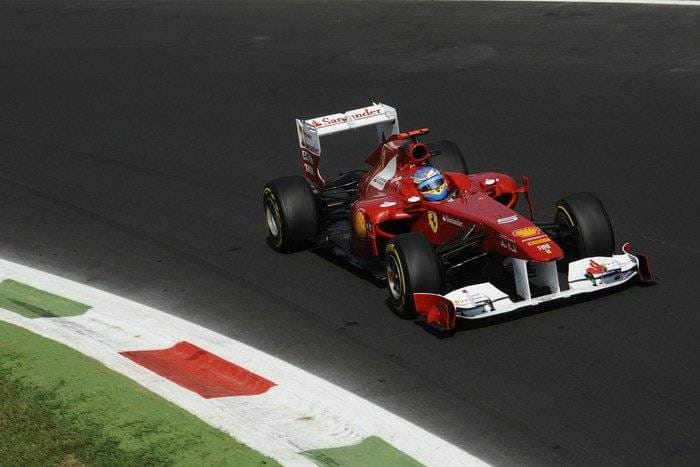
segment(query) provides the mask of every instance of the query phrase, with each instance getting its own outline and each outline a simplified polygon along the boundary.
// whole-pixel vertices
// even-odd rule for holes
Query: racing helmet
[[[447,197],[448,193],[448,188],[445,180],[441,172],[432,166],[427,165],[417,170],[412,178],[418,190],[426,201],[441,201]]]

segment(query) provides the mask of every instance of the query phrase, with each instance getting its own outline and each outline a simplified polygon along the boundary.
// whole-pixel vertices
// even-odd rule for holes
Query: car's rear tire
[[[428,162],[434,167],[442,172],[456,172],[465,174],[469,174],[466,162],[459,148],[453,141],[446,140],[428,143],[426,143],[431,153],[439,152],[439,154],[431,156]]]
[[[399,317],[407,319],[414,318],[416,314],[413,293],[419,292],[432,293],[442,293],[442,275],[438,259],[433,246],[425,236],[417,233],[406,233],[394,237],[387,246],[385,255],[387,274],[387,280],[389,287],[389,302],[392,309]]]
[[[557,202],[555,218],[557,222],[567,226],[571,234],[568,241],[563,245],[568,258],[572,260],[593,256],[611,256],[615,248],[613,228],[609,216],[602,203],[595,195],[587,192],[581,192],[564,197]]]
[[[302,176],[288,176],[271,181],[265,185],[263,196],[263,204],[268,234],[268,242],[275,250],[288,253],[301,250],[307,246],[309,240],[318,234],[320,223],[320,215],[317,199],[308,182]]]

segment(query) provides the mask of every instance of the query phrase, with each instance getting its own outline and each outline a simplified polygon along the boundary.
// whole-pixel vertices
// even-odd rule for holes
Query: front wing
[[[489,282],[471,285],[454,290],[444,295],[425,293],[414,293],[416,311],[430,324],[446,330],[454,329],[457,319],[481,319],[579,295],[598,292],[627,283],[635,279],[644,282],[654,282],[648,260],[644,255],[632,255],[629,251],[629,245],[625,244],[623,253],[607,257],[598,256],[585,258],[569,263],[568,268],[567,287],[562,287],[559,278],[555,261],[542,263],[530,262],[535,267],[528,271],[528,261],[520,259],[512,258],[513,272],[517,297],[510,296]]]

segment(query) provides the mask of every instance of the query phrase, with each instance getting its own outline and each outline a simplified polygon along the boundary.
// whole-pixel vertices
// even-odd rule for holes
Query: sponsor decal
[[[539,251],[543,251],[551,255],[551,243],[543,243],[545,244],[538,245],[537,248]]]
[[[304,168],[306,172],[313,175],[314,174],[313,167],[306,163],[304,163]]]
[[[337,114],[329,116],[322,117],[319,119],[315,119],[310,122],[315,128],[321,128],[335,125],[339,124],[346,123],[346,119],[343,114]]]
[[[412,196],[407,199],[408,202],[413,203],[419,202],[421,198],[418,196]]]
[[[320,154],[320,149],[313,144],[313,139],[311,139],[311,136],[306,133],[304,133],[305,137],[303,140],[303,147],[307,149],[315,154]]]
[[[379,190],[383,190],[388,182],[394,177],[396,173],[397,165],[396,157],[393,157],[387,164],[380,172],[376,173],[370,182],[370,186],[371,186]]]
[[[320,155],[320,149],[316,147],[312,144],[305,140],[304,140],[302,145],[304,149],[306,149],[312,153],[316,155]]]
[[[431,229],[434,233],[437,233],[438,229],[438,217],[436,213],[432,211],[428,211],[428,222]]]
[[[310,140],[314,139],[314,135],[306,130],[306,127],[302,127],[302,130],[304,137],[305,140]]]
[[[353,227],[355,232],[359,237],[363,238],[367,237],[368,231],[368,226],[369,224],[366,219],[364,211],[358,210],[355,214],[353,223]]]
[[[512,234],[517,237],[528,238],[541,234],[541,230],[537,227],[531,226],[530,227],[526,227],[515,230]]]
[[[529,241],[526,241],[526,244],[529,246],[541,245],[547,243],[548,243],[552,240],[547,236],[545,235],[537,239]]]
[[[462,297],[456,297],[452,299],[453,304],[456,306],[463,306],[468,305],[472,302],[469,298],[469,293],[467,289],[462,289],[461,291],[463,295]]]
[[[487,186],[493,185],[494,184],[500,180],[498,178],[492,179],[487,178],[487,179],[484,180],[484,184]]]
[[[508,217],[498,219],[497,222],[499,224],[504,224],[513,222],[517,220],[518,218],[518,216],[517,215],[513,215]]]
[[[307,122],[303,122],[297,121],[297,131],[299,139],[301,150],[306,149],[312,152],[317,155],[321,154],[320,153],[320,142],[317,134],[311,125]]]
[[[500,242],[500,246],[505,249],[513,253],[517,253],[517,248],[515,244],[513,242],[506,238],[501,238]]]
[[[347,119],[344,114],[334,114],[314,119],[309,122],[314,128],[321,128],[340,124],[347,123]],[[370,107],[348,114],[353,120],[358,120],[377,116],[383,114],[383,109],[379,107],[374,108]]]
[[[393,206],[397,204],[396,202],[390,201],[385,201],[378,207],[380,207],[384,208]]]
[[[460,220],[443,214],[442,216],[442,220],[447,223],[460,227],[464,227],[464,223]]]
[[[379,174],[372,178],[371,185],[380,190],[384,188],[389,180]]]
[[[301,153],[302,155],[303,160],[311,164],[313,164],[314,161],[312,156],[311,153],[307,152],[307,151],[302,149]]]
[[[380,106],[375,108],[365,108],[358,112],[350,114],[352,118],[356,120],[361,119],[377,116],[383,113],[383,110]]]
[[[461,291],[463,295],[452,299],[451,300],[456,307],[467,308],[473,308],[479,306],[484,302],[488,302],[489,299],[483,294],[479,292],[471,292],[466,289],[462,289]]]

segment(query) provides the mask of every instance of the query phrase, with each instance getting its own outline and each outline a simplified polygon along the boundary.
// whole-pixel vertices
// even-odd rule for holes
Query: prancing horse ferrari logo
[[[432,211],[428,211],[428,219],[429,225],[431,229],[434,233],[437,233],[438,227],[438,217],[436,213]]]

